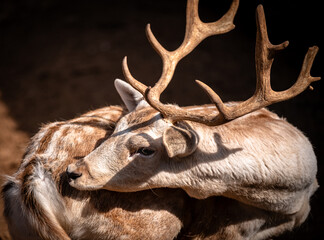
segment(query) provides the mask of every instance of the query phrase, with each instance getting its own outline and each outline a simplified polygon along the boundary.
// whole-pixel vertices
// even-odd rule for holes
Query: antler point
[[[263,8],[263,7],[262,3],[261,5],[260,3],[257,7],[257,12],[265,10]]]
[[[315,82],[321,80],[321,77],[312,77],[312,82]]]

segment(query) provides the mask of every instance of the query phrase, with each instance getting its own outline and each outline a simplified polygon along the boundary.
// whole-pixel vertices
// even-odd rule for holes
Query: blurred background
[[[72,118],[89,110],[108,105],[122,104],[112,84],[115,78],[123,78],[121,64],[123,57],[127,55],[130,70],[137,79],[148,85],[153,85],[159,78],[162,68],[161,60],[151,47],[146,38],[144,29],[147,23],[151,23],[152,32],[166,49],[174,50],[182,43],[185,29],[185,15],[186,1],[114,0],[77,1],[37,0],[22,1],[14,0],[1,0],[0,5],[0,174],[11,174],[16,171],[29,138],[35,134],[43,123]],[[275,58],[272,70],[272,85],[274,90],[283,90],[289,88],[297,79],[305,53],[310,46],[318,45],[320,50],[312,69],[312,76],[323,76],[323,46],[321,38],[323,26],[321,1],[312,0],[304,1],[270,0],[266,1],[246,0],[241,2],[235,21],[236,28],[231,33],[209,38],[199,45],[197,49],[179,63],[172,81],[162,97],[163,102],[176,103],[182,106],[209,103],[209,99],[195,84],[194,80],[198,79],[208,84],[226,101],[245,100],[253,94],[255,87],[254,47],[255,43],[255,9],[260,2],[264,5],[270,41],[275,45],[287,40],[291,41],[289,47]],[[323,183],[324,169],[322,159],[324,152],[322,137],[324,117],[323,112],[323,82],[312,83],[314,91],[307,90],[292,100],[275,104],[269,108],[303,131],[313,144],[318,160],[318,176],[319,184]],[[277,239],[323,239],[323,211],[321,205],[324,199],[323,191],[320,187],[311,200],[312,210],[307,221],[292,233],[287,234]],[[230,4],[228,0],[218,1],[200,0],[200,16],[203,21],[215,21],[226,12]],[[10,239],[2,215],[0,219],[0,239]],[[2,212],[2,201],[0,207]]]

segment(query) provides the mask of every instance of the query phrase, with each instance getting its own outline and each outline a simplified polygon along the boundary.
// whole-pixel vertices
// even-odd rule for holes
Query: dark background
[[[42,123],[72,118],[88,110],[121,102],[113,86],[113,79],[122,78],[121,61],[127,55],[130,70],[136,78],[148,85],[153,85],[160,75],[162,67],[161,61],[146,39],[144,30],[147,23],[151,23],[152,31],[163,46],[170,50],[176,49],[182,43],[185,27],[185,0],[152,1],[148,0],[66,1],[44,0],[16,1],[5,0],[0,2],[0,161],[1,173],[12,173],[17,167],[28,138],[37,132]],[[173,81],[162,96],[162,101],[184,105],[209,103],[208,97],[195,85],[194,80],[199,79],[211,86],[221,96],[224,101],[245,100],[253,94],[255,86],[254,52],[255,36],[255,8],[260,3],[264,4],[270,41],[275,45],[289,39],[291,45],[275,58],[272,73],[272,85],[275,90],[283,90],[290,87],[297,79],[303,59],[308,47],[318,45],[320,50],[312,69],[312,76],[323,76],[323,43],[321,39],[323,25],[322,16],[323,8],[320,1],[286,1],[280,0],[256,1],[246,0],[241,2],[235,21],[236,28],[231,32],[224,35],[209,38],[199,45],[195,51],[181,61],[177,68]],[[313,144],[318,160],[318,178],[320,186],[323,181],[323,126],[323,82],[312,83],[314,91],[307,90],[295,98],[269,107],[304,132]],[[321,187],[312,198],[312,211],[307,221],[298,229],[279,239],[324,239],[321,203],[324,199],[323,191]],[[216,1],[200,0],[200,16],[203,21],[214,21],[227,11],[231,1]],[[7,239],[1,218],[0,238]]]

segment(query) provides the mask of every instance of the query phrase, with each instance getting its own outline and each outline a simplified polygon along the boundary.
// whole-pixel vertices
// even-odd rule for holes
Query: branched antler
[[[188,120],[202,123],[208,125],[219,125],[271,104],[289,99],[296,96],[307,88],[311,83],[320,79],[320,77],[312,77],[310,74],[311,67],[318,50],[316,46],[309,48],[307,53],[299,76],[295,84],[287,90],[276,92],[271,89],[270,78],[271,68],[276,52],[285,49],[288,45],[288,41],[282,43],[278,45],[273,45],[269,42],[263,7],[260,4],[257,8],[257,31],[255,57],[256,65],[256,89],[254,95],[247,100],[238,104],[231,106],[226,106],[218,95],[207,85],[197,80],[198,85],[206,92],[219,111],[218,115],[205,115],[195,114],[184,109],[171,105],[165,105],[160,102],[160,95],[165,90],[172,78],[177,64],[181,59],[187,55],[204,39],[212,35],[222,34],[228,32],[234,28],[233,20],[238,8],[239,0],[233,0],[230,9],[222,18],[215,22],[209,23],[205,23],[200,20],[198,13],[198,4],[199,0],[188,0],[187,5],[186,33],[183,41],[179,48],[171,52],[162,47],[153,34],[148,23],[146,30],[149,41],[153,47],[161,57],[163,61],[163,70],[160,78],[153,88],[148,87],[135,79],[131,74],[127,65],[127,58],[125,57],[123,61],[123,70],[126,80],[136,89],[142,93],[148,103],[165,117],[173,121]]]
[[[172,118],[173,112],[172,108],[167,107],[160,102],[160,96],[171,80],[178,62],[187,55],[202,41],[206,38],[212,35],[222,34],[228,32],[234,28],[233,20],[239,5],[239,0],[233,0],[230,8],[226,14],[222,18],[215,22],[205,23],[200,20],[198,13],[198,6],[199,0],[187,0],[186,23],[186,30],[184,39],[179,48],[171,52],[162,47],[162,46],[153,35],[149,23],[147,26],[146,31],[149,41],[153,47],[161,57],[163,62],[163,69],[162,74],[159,80],[153,88],[146,86],[138,81],[131,75],[127,65],[127,58],[125,57],[123,61],[123,70],[126,80],[136,89],[144,95],[148,103],[154,108],[161,112],[165,117]],[[186,113],[182,111],[184,115]]]
[[[245,101],[234,106],[228,107],[224,104],[220,98],[211,88],[199,81],[196,82],[204,89],[218,109],[221,115],[219,118],[229,121],[251,112],[270,105],[274,103],[290,99],[304,91],[312,82],[320,80],[320,77],[313,77],[309,74],[315,57],[318,51],[318,47],[316,46],[309,48],[304,60],[300,74],[295,84],[287,90],[277,92],[272,90],[270,82],[271,67],[276,53],[281,50],[285,49],[288,45],[288,40],[278,45],[274,45],[269,42],[264,11],[262,5],[257,6],[257,32],[255,53],[256,73],[256,80],[257,80],[255,93],[252,97]],[[213,120],[217,125],[218,118],[216,116]]]

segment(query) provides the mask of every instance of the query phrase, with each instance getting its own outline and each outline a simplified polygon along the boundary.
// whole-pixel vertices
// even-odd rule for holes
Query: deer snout
[[[74,164],[70,164],[70,166],[69,164],[66,170],[66,173],[69,179],[75,180],[76,179],[82,176],[82,173],[78,171],[77,172],[77,168]]]

